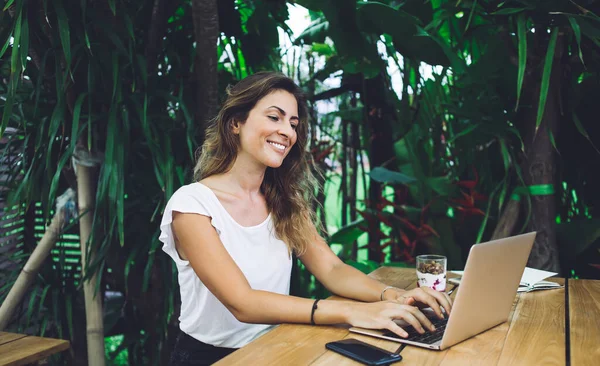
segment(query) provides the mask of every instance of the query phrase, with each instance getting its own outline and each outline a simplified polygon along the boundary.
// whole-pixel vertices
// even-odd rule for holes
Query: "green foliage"
[[[310,10],[311,24],[292,41],[293,49],[281,50],[278,27],[289,37],[287,1],[219,1],[220,35],[217,48],[220,99],[224,98],[226,86],[258,70],[284,70],[301,83],[309,97],[313,115],[310,148],[326,179],[340,189],[338,218],[318,212],[327,225],[335,228],[329,240],[346,262],[367,273],[381,264],[410,266],[416,254],[432,252],[448,255],[450,267],[460,268],[471,244],[489,238],[512,191],[525,184],[521,168],[530,129],[542,126],[545,110],[555,102],[550,85],[559,85],[561,113],[558,134],[549,136],[560,155],[556,199],[560,223],[557,229],[565,270],[595,268],[580,258],[600,254],[594,209],[600,202],[595,173],[600,135],[597,122],[600,74],[600,8],[593,2],[525,1],[498,2],[433,0],[359,2],[352,0],[294,1]],[[77,183],[70,163],[77,147],[103,157],[97,183],[92,244],[99,257],[90,265],[102,274],[96,286],[122,294],[118,302],[107,302],[106,332],[119,331],[122,309],[132,319],[117,346],[112,344],[108,357],[118,360],[127,349],[129,361],[142,364],[156,363],[175,315],[178,291],[172,262],[159,252],[158,223],[166,201],[179,186],[189,182],[200,131],[194,117],[195,94],[203,86],[194,79],[194,34],[191,2],[166,2],[162,27],[152,21],[152,2],[41,2],[7,1],[0,15],[0,72],[1,138],[8,126],[16,130],[25,150],[5,183],[12,201],[27,209],[39,202],[46,223],[58,194]],[[32,288],[24,316],[37,333],[77,339],[79,325],[84,323],[81,292],[74,278],[65,278],[66,259],[56,265],[47,264]],[[293,277],[295,294],[312,297],[328,294],[297,260]],[[340,108],[321,114],[318,102],[324,98]],[[389,147],[370,143],[383,132],[389,140]],[[381,151],[391,152],[380,165],[372,163]],[[340,82],[338,88],[324,82],[333,74]],[[36,243],[28,243],[22,256],[26,258]],[[365,246],[365,232],[378,240]],[[401,81],[387,71],[398,68]],[[526,215],[517,228],[524,228],[528,220]],[[294,55],[290,65],[281,57]],[[368,191],[381,185],[381,192]]]

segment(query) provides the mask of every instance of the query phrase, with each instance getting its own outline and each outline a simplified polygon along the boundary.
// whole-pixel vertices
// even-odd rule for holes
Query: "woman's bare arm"
[[[314,229],[312,233],[313,239],[313,245],[309,246],[304,254],[299,258],[307,268],[328,290],[337,295],[352,299],[369,302],[381,301],[382,291],[388,286],[366,275],[353,267],[343,263]],[[425,289],[418,289],[407,291],[395,288],[386,291],[383,295],[383,300],[394,300],[401,299],[406,303],[413,304],[407,300],[411,297],[416,301],[430,306],[442,318],[441,306],[450,314],[451,308],[451,300],[443,294]]]
[[[178,249],[189,261],[196,274],[207,287],[231,312],[239,321],[250,323],[275,324],[282,323],[309,323],[314,300],[272,293],[265,291],[253,290],[242,272],[224,247],[216,231],[210,223],[210,218],[202,215],[178,213],[174,212],[172,225],[178,244]],[[402,336],[407,334],[391,320],[403,318],[418,329],[422,329],[421,323],[431,328],[431,323],[414,307],[393,302],[382,302],[374,304],[365,304],[341,301],[323,300],[318,303],[318,309],[315,313],[315,323],[320,324],[332,324],[345,323],[375,329],[388,329]]]

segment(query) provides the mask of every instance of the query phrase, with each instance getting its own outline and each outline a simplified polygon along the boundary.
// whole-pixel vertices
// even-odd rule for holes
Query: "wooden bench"
[[[51,355],[68,349],[71,343],[65,340],[32,336],[21,334],[4,332],[0,332],[0,366],[9,365],[11,366],[24,365],[45,359]]]

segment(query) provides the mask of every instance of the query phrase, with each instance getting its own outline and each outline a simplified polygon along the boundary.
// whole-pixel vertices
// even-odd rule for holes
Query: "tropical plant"
[[[328,97],[351,91],[361,93],[362,101],[375,94],[379,105],[364,103],[363,123],[372,127],[363,140],[370,142],[370,163],[374,166],[386,164],[388,169],[405,174],[402,178],[393,178],[388,171],[386,180],[410,187],[411,198],[422,210],[428,202],[423,193],[437,191],[430,184],[442,183],[436,193],[450,193],[448,182],[463,186],[462,198],[439,196],[458,218],[442,237],[458,236],[461,242],[474,243],[492,235],[493,224],[519,213],[518,199],[523,196],[522,215],[517,227],[502,227],[495,235],[504,236],[524,230],[537,230],[538,234],[530,265],[559,271],[558,246],[555,241],[556,205],[569,208],[569,202],[557,202],[564,189],[582,191],[581,183],[594,177],[581,179],[581,173],[557,174],[556,151],[566,151],[578,145],[559,140],[556,128],[575,130],[587,141],[588,154],[595,149],[590,124],[583,123],[576,110],[581,102],[575,89],[585,90],[587,81],[597,80],[598,34],[597,6],[592,2],[580,5],[574,2],[546,1],[479,2],[475,1],[401,1],[357,2],[349,0],[340,2],[298,1],[316,12],[321,11],[323,16],[312,24],[300,38],[314,46],[327,34],[333,41],[336,51],[329,56],[326,71],[343,70],[344,81],[339,89],[322,93]],[[403,72],[403,89],[396,103],[388,81],[380,81],[386,61],[392,59]],[[371,207],[377,211],[377,185],[371,182]],[[438,65],[431,77],[422,76],[423,64]],[[381,215],[368,227],[369,235],[377,234]],[[386,50],[384,61],[376,50],[376,43]],[[411,250],[410,240],[403,240],[400,245]],[[481,219],[465,218],[464,213],[476,214]],[[479,187],[463,183],[462,180],[478,182]],[[369,247],[380,246],[380,235]],[[380,254],[375,251],[370,253],[375,260],[380,260]],[[362,75],[364,82],[351,83]],[[465,219],[469,225],[460,225]]]
[[[411,265],[415,255],[426,252],[447,253],[451,267],[461,267],[471,243],[528,230],[540,232],[530,265],[555,269],[560,261],[563,273],[597,277],[600,244],[594,209],[600,200],[594,166],[600,134],[596,125],[600,56],[599,4],[590,0],[539,0],[483,1],[418,0],[358,2],[354,0],[242,1],[236,0],[138,1],[78,2],[23,0],[7,0],[0,15],[0,136],[20,152],[2,183],[9,189],[8,208],[15,206],[30,229],[36,214],[47,224],[58,194],[79,184],[73,166],[91,160],[99,162],[89,185],[95,202],[81,217],[92,218],[88,254],[84,263],[69,263],[65,247],[56,247],[55,260],[46,262],[10,329],[71,339],[72,352],[57,363],[83,363],[86,359],[83,283],[91,284],[103,301],[105,335],[122,334],[122,341],[109,357],[109,361],[127,349],[130,364],[164,363],[177,331],[178,297],[176,273],[168,257],[159,253],[158,222],[166,201],[178,187],[190,181],[195,150],[202,139],[203,122],[216,110],[227,85],[259,70],[282,70],[304,86],[312,105],[311,150],[325,188],[319,192],[319,216],[333,247],[344,260],[367,272],[381,265]],[[286,51],[279,48],[278,28],[291,38],[286,22],[290,3],[307,7],[312,22]],[[305,296],[324,296],[328,294],[296,260],[292,292]],[[327,190],[339,186],[339,218],[326,216]],[[19,258],[26,258],[34,250],[38,237],[27,231]],[[15,275],[6,275],[0,296],[3,300]],[[76,237],[77,224],[64,230],[62,239]],[[327,101],[338,110],[320,112]],[[90,274],[78,275],[83,264]],[[340,84],[330,88],[332,75]]]

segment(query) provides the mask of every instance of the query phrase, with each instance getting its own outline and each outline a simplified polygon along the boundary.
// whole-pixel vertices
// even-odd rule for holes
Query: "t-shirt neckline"
[[[244,226],[240,224],[234,219],[221,202],[218,197],[214,192],[212,189],[200,182],[195,183],[203,187],[210,192],[210,193],[214,198],[220,207],[224,212],[229,219],[237,226],[242,229],[249,230],[253,229],[257,229],[265,225],[269,221],[271,217],[271,213],[270,212],[264,221],[256,225],[250,226]]]

